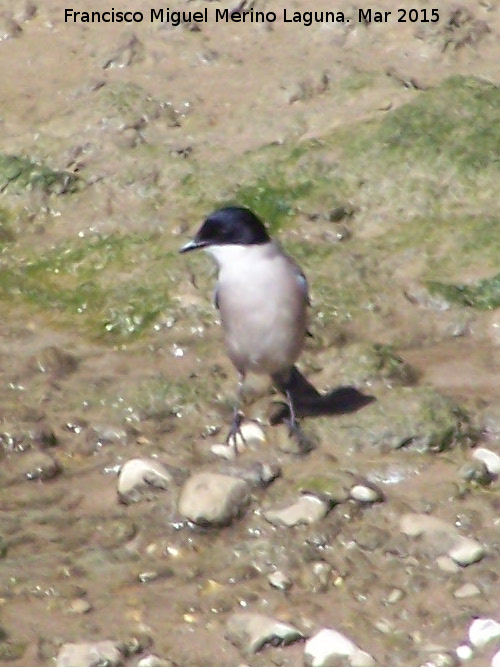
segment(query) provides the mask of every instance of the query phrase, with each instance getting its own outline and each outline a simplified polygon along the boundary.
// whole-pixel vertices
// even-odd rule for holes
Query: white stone
[[[365,485],[357,484],[350,489],[350,497],[355,500],[359,502],[366,503],[371,503],[380,502],[382,499],[382,494],[375,489]]]
[[[484,463],[488,471],[489,472],[494,475],[500,475],[500,456],[495,452],[486,448],[480,447],[475,449],[472,455],[472,457]]]
[[[136,667],[171,667],[172,663],[157,656],[153,654],[144,657],[139,660]]]
[[[455,590],[454,597],[458,599],[462,599],[475,596],[480,595],[481,591],[477,585],[473,583],[469,582],[462,585],[462,586]]]
[[[352,667],[373,667],[376,663],[375,659],[368,653],[359,649],[357,649],[349,658],[349,662]]]
[[[464,567],[479,561],[485,556],[485,550],[482,544],[472,538],[461,537],[456,543],[448,552],[449,557],[453,559],[455,562]]]
[[[305,664],[309,667],[321,667],[326,664],[333,658],[338,657],[347,657],[352,667],[371,667],[376,664],[372,656],[361,649],[347,637],[335,629],[324,628],[306,642],[304,653]]]
[[[306,642],[305,647],[305,656],[309,661],[310,667],[320,667],[328,658],[336,656],[351,656],[358,648],[352,641],[336,630],[324,628]]]
[[[95,667],[100,664],[106,664],[110,667],[117,667],[123,664],[123,657],[116,642],[106,640],[93,643],[69,643],[62,646],[56,661],[56,667]]]
[[[453,559],[446,555],[442,555],[437,558],[435,562],[439,568],[443,571],[451,574],[456,573],[460,571],[460,567]]]
[[[123,503],[137,502],[142,497],[154,488],[167,489],[171,481],[171,474],[165,466],[155,459],[146,459],[137,458],[127,461],[122,467],[118,477],[117,488],[120,499]]]
[[[458,646],[455,651],[456,654],[458,658],[462,661],[466,661],[470,660],[473,656],[473,652],[472,648],[468,645],[467,644],[463,644],[463,645]]]
[[[500,651],[498,651],[493,657],[491,663],[491,667],[500,667]]]
[[[492,640],[500,637],[500,623],[490,618],[480,618],[474,620],[470,625],[468,634],[470,643],[477,648],[481,648],[488,644]]]
[[[326,516],[329,508],[325,502],[312,495],[304,494],[294,503],[287,507],[279,509],[270,509],[262,511],[262,516],[270,523],[274,525],[281,525],[289,527],[301,524],[310,524],[320,520]]]
[[[266,443],[266,437],[263,429],[258,422],[251,420],[243,422],[240,426],[240,432],[236,434],[233,442],[222,444],[218,443],[211,446],[211,452],[215,455],[228,460],[234,460],[236,456],[244,451],[247,446],[256,446]]]
[[[240,426],[240,430],[236,437],[236,442],[237,446],[240,444],[244,446],[245,444],[250,445],[258,445],[266,442],[266,437],[263,429],[258,422],[251,420],[243,422]]]

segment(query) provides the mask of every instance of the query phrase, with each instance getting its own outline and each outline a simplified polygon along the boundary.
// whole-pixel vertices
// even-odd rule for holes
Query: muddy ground
[[[230,3],[181,2],[176,9],[209,11],[209,22],[174,25],[149,21],[150,4],[128,1],[114,9],[141,11],[149,18],[132,25],[65,23],[63,2],[0,3],[0,246],[0,345],[1,457],[0,659],[22,666],[51,664],[63,644],[73,641],[122,640],[179,665],[303,665],[303,643],[245,656],[224,635],[228,615],[245,608],[295,623],[307,635],[324,626],[340,629],[384,665],[422,665],[435,645],[450,663],[474,616],[498,617],[500,546],[498,527],[498,481],[469,470],[473,447],[500,448],[500,281],[497,276],[500,251],[500,6],[496,0],[439,3],[439,22],[396,22],[396,8],[431,10],[429,2],[378,2],[376,9],[394,11],[388,23],[359,22],[358,6],[343,1],[314,8],[344,12],[345,23],[284,23],[284,13],[311,9],[305,0],[288,5],[257,0],[253,8],[277,13],[273,23],[215,23],[215,7],[234,8]],[[378,400],[357,413],[302,420],[317,449],[302,457],[289,442],[283,427],[267,426],[272,402],[280,399],[263,382],[251,381],[244,411],[264,425],[268,443],[244,453],[236,466],[265,461],[280,464],[283,475],[267,489],[255,489],[244,515],[227,528],[199,530],[187,524],[176,508],[179,490],[190,473],[227,467],[209,449],[224,438],[234,400],[235,374],[224,354],[211,296],[214,271],[205,257],[178,257],[177,250],[211,210],[229,201],[247,205],[268,220],[274,233],[305,270],[312,290],[311,338],[299,366],[321,392],[349,383]],[[288,500],[301,490],[338,474],[368,481],[382,489],[384,501],[367,508],[349,499],[333,507],[325,519],[313,525],[279,529],[264,521],[259,508]],[[482,561],[450,572],[436,566],[437,548],[415,544],[398,530],[401,515],[425,512],[451,523],[486,547]],[[132,506],[118,503],[116,477],[122,463],[135,457],[155,457],[174,470],[172,487]],[[270,587],[266,576],[283,569],[294,583],[287,593]],[[493,645],[477,652],[469,665],[488,665]],[[453,595],[465,583],[475,583],[477,594],[463,598]],[[325,581],[315,582],[318,561],[330,567]],[[77,10],[103,10],[84,0]],[[131,653],[124,664],[136,665],[140,655]]]

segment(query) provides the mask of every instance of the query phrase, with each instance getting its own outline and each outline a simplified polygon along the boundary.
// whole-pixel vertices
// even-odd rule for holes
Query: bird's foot
[[[229,432],[225,442],[226,445],[232,445],[234,449],[236,455],[239,453],[238,446],[242,447],[241,446],[241,442],[245,446],[247,445],[246,441],[241,429],[241,425],[243,421],[244,416],[240,411],[235,412]]]
[[[285,422],[288,427],[289,438],[294,438],[297,443],[300,454],[306,454],[313,450],[316,446],[306,435],[301,428],[299,422],[295,419],[286,419]]]

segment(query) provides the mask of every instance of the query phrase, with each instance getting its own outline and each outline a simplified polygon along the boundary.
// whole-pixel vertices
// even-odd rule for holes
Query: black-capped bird
[[[218,278],[214,296],[215,306],[219,309],[228,354],[239,375],[237,401],[230,430],[226,442],[236,446],[236,436],[240,431],[242,417],[240,410],[244,380],[247,373],[268,374],[276,386],[286,396],[290,413],[289,425],[291,433],[299,434],[292,389],[302,377],[294,365],[303,348],[307,330],[308,288],[305,276],[299,267],[270,236],[263,222],[247,208],[225,207],[208,216],[192,240],[181,248],[180,253],[204,248],[215,260],[218,267]]]

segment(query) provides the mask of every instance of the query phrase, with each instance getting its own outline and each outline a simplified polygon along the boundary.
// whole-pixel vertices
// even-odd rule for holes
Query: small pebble
[[[264,431],[258,422],[251,420],[247,420],[242,423],[240,427],[240,431],[235,438],[235,443],[225,444],[215,444],[211,446],[211,452],[216,455],[229,460],[235,459],[237,455],[241,453],[248,447],[256,447],[266,443],[266,437]]]
[[[461,599],[476,596],[481,594],[481,591],[477,585],[473,583],[466,583],[454,591],[454,598]]]
[[[169,488],[172,478],[170,473],[166,467],[158,461],[154,459],[144,459],[136,458],[128,461],[122,466],[120,473],[118,477],[117,486],[118,495],[121,502],[127,504],[137,502],[142,499],[150,497],[155,490]]]
[[[483,462],[490,474],[492,474],[496,476],[500,474],[500,455],[487,448],[479,447],[474,450],[472,456],[476,459]]]
[[[383,496],[381,492],[375,488],[359,484],[354,486],[350,490],[350,497],[355,500],[362,503],[371,503],[380,502],[383,500]]]
[[[326,667],[334,663],[336,658],[347,657],[350,664],[354,667],[370,667],[376,664],[372,656],[358,648],[355,643],[336,630],[324,628],[306,642],[304,653],[304,664],[308,667]]]
[[[456,573],[460,571],[460,566],[452,559],[448,556],[444,555],[436,558],[436,563],[440,570],[444,572],[452,574]]]
[[[279,570],[278,570],[268,575],[268,580],[270,585],[274,588],[284,591],[288,590],[292,586],[292,582],[290,578],[286,574]]]
[[[226,626],[226,638],[246,654],[255,654],[268,644],[275,645],[288,645],[303,638],[302,633],[290,624],[281,622],[277,619],[256,613],[243,612],[233,614],[228,618]]]
[[[468,645],[467,644],[463,644],[463,645],[458,646],[455,651],[458,658],[462,661],[466,661],[470,660],[473,656],[473,652],[472,648]]]
[[[314,496],[304,494],[296,502],[289,506],[281,509],[270,509],[262,511],[262,515],[268,522],[278,526],[285,526],[289,527],[301,524],[309,524],[319,521],[327,515],[330,505]]]
[[[473,620],[469,628],[468,635],[470,643],[477,648],[481,648],[487,645],[491,641],[500,637],[500,623],[490,618],[480,618]]]
[[[51,479],[57,476],[62,470],[58,461],[45,452],[32,450],[20,455],[17,465],[13,467],[19,469],[19,473],[29,480],[36,481],[43,481]]]
[[[172,667],[173,663],[169,660],[165,660],[153,654],[150,654],[140,659],[137,663],[137,667]]]
[[[387,597],[387,603],[390,604],[395,604],[401,600],[404,596],[404,592],[400,589],[396,588],[393,588],[389,593]]]
[[[68,609],[69,613],[80,614],[84,614],[89,612],[92,608],[91,604],[87,600],[83,598],[76,598],[70,602]]]

